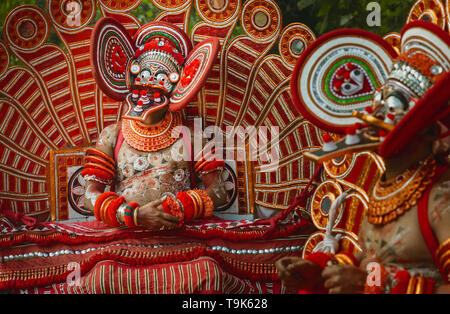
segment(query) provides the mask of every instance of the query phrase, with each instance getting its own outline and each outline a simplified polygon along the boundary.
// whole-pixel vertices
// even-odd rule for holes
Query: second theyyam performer
[[[307,156],[319,162],[338,157],[346,153],[365,150],[374,150],[384,159],[386,170],[369,194],[369,206],[360,229],[359,240],[362,250],[357,257],[343,251],[333,254],[316,251],[310,254],[305,259],[286,257],[277,262],[280,277],[286,288],[293,292],[328,293],[386,293],[399,294],[450,293],[449,277],[450,273],[450,172],[448,167],[449,147],[445,142],[449,135],[450,123],[450,35],[434,25],[423,21],[408,24],[402,31],[400,57],[390,52],[393,61],[390,71],[384,76],[380,65],[387,62],[378,57],[390,49],[381,38],[367,32],[351,30],[343,30],[323,36],[300,59],[292,79],[292,92],[297,104],[306,117],[330,132],[340,132],[344,127],[347,135],[335,143],[330,136],[325,136],[322,149],[308,152]],[[353,110],[369,93],[374,105],[353,114],[360,122],[353,125],[352,117],[340,110]],[[317,88],[315,93],[308,94],[308,84],[300,84],[311,75],[315,77],[307,82]],[[323,85],[315,85],[314,78],[321,76],[328,78]],[[383,77],[381,86],[377,88],[377,76]],[[327,111],[332,112],[334,118],[326,119]],[[332,99],[328,107],[325,99]],[[323,68],[310,70],[315,65]],[[361,45],[364,40],[373,43]]]
[[[143,26],[131,37],[126,29],[114,18],[101,18],[94,28],[91,43],[91,60],[96,81],[103,92],[111,98],[126,103],[127,109],[120,121],[104,128],[94,148],[87,149],[85,166],[82,174],[86,180],[85,197],[85,207],[92,210],[98,220],[112,227],[124,226],[133,227],[138,226],[154,231],[176,228],[193,219],[211,217],[214,207],[222,204],[227,200],[221,177],[221,171],[225,162],[213,159],[214,150],[194,160],[190,134],[183,127],[181,111],[201,88],[217,55],[219,43],[216,38],[206,39],[193,48],[188,36],[179,28],[169,23],[161,22],[152,22]],[[203,183],[204,189],[195,188],[198,182]]]

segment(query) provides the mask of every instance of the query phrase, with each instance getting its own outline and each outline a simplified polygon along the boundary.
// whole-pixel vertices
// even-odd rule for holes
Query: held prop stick
[[[353,111],[351,115],[369,124],[383,129],[389,132],[393,130],[395,126],[387,123],[373,116],[364,114],[358,111]]]

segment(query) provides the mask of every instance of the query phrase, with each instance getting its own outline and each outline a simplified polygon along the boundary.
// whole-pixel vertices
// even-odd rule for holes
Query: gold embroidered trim
[[[377,225],[384,225],[394,220],[401,215],[417,204],[418,200],[420,200],[423,194],[431,183],[436,171],[436,161],[430,157],[422,163],[420,163],[393,179],[385,182],[378,180],[370,197],[368,212],[368,219],[370,223]]]
[[[182,132],[173,132],[175,127],[182,126],[181,114],[178,112],[174,113],[170,112],[166,114],[166,115],[163,121],[156,125],[146,125],[138,121],[130,119],[123,119],[122,124],[122,131],[124,139],[128,145],[140,151],[155,152],[168,147],[175,143]]]

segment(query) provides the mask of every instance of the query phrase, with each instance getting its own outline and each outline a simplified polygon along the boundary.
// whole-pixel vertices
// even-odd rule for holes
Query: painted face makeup
[[[180,78],[181,67],[179,63],[180,57],[178,50],[162,39],[157,38],[150,43],[142,47],[136,54],[137,58],[130,63],[127,80],[130,87],[131,93],[127,96],[126,101],[130,107],[124,117],[141,121],[145,121],[150,114],[166,106],[168,106],[171,94]]]

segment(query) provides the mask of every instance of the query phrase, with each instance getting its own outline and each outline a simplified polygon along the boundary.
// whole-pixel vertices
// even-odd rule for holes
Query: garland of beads
[[[156,125],[149,126],[131,119],[123,119],[122,124],[122,134],[127,144],[133,148],[141,151],[150,152],[154,152],[168,147],[177,141],[181,133],[177,134],[175,127],[182,125],[181,113],[177,112],[169,112],[161,122]]]

